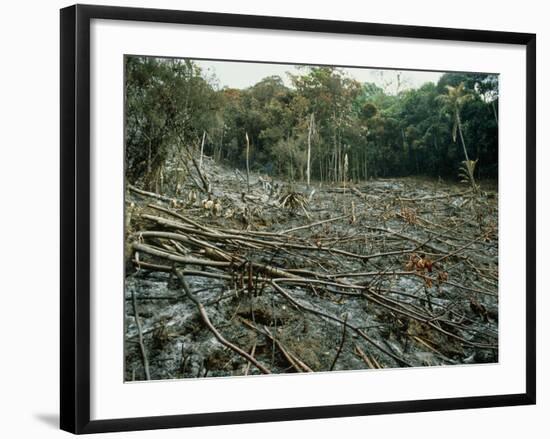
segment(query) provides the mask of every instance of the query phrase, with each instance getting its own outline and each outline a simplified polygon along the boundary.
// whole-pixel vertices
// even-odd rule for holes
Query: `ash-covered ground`
[[[241,173],[207,163],[211,195],[189,184],[168,197],[129,189],[126,199],[127,228],[125,308],[125,377],[127,381],[247,375],[266,373],[298,373],[375,368],[420,367],[498,362],[498,198],[495,186],[487,183],[475,191],[467,185],[414,178],[389,179],[333,185],[283,183],[256,174],[251,176],[250,191]]]

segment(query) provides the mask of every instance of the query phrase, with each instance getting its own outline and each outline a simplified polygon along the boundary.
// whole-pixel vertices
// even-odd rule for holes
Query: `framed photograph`
[[[75,5],[61,10],[61,428],[74,433],[87,433],[535,404],[535,38],[533,34],[196,12]]]

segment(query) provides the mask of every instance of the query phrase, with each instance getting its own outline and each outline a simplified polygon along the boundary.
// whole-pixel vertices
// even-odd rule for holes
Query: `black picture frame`
[[[151,429],[338,417],[536,404],[536,322],[535,317],[536,259],[536,176],[535,171],[536,149],[536,38],[535,34],[351,22],[183,11],[82,5],[74,5],[61,10],[60,30],[61,146],[61,213],[60,329],[61,350],[60,425],[62,429],[76,434]],[[215,413],[187,414],[119,419],[90,420],[90,159],[90,23],[92,19],[121,20],[299,31],[456,41],[512,44],[526,46],[526,161],[527,165],[526,224],[526,358],[525,393],[438,399],[291,408]]]

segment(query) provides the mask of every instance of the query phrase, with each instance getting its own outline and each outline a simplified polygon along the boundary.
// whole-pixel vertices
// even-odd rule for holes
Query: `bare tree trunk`
[[[466,168],[468,173],[470,177],[470,181],[474,184],[474,176],[469,163],[470,161],[467,151],[463,135],[462,128],[461,120],[460,117],[459,112],[457,109],[456,113],[458,129],[462,144],[466,160]]]
[[[338,159],[337,144],[335,139],[334,150],[334,165],[333,178],[333,182],[336,183],[338,182]]]
[[[147,175],[149,176],[151,172],[152,168],[151,162],[152,158],[152,151],[151,140],[149,140],[148,145],[147,167]]]
[[[202,189],[199,187],[200,190],[204,189],[205,193],[210,193],[211,189],[210,184],[206,175],[201,171],[200,166],[196,159],[194,155],[194,151],[187,147],[186,147],[182,137],[178,135],[180,143],[180,151],[182,147],[186,154],[186,158],[191,161],[203,185]],[[182,160],[187,168],[186,161]]]
[[[367,154],[365,150],[364,155],[364,173],[363,177],[365,181],[366,180],[368,179],[368,171]]]
[[[461,140],[466,161],[469,161],[469,157],[467,151],[464,139],[462,130],[462,126],[460,116],[458,109],[456,110],[457,126]]]
[[[203,131],[203,133],[201,145],[199,163],[199,169],[202,171],[203,156],[205,139],[206,133],[206,131]]]
[[[247,191],[250,192],[250,188],[249,171],[249,153],[250,147],[248,134],[249,133],[245,132],[246,142],[246,157],[247,185]]]
[[[346,192],[346,186],[348,170],[348,154],[346,153],[344,153],[343,166],[343,171],[342,176],[343,178],[344,196]]]
[[[310,175],[311,149],[311,139],[313,130],[314,118],[314,113],[312,113],[310,119],[309,127],[308,132],[308,140],[307,161],[307,187],[309,190],[310,184]]]
[[[132,289],[132,301],[134,316],[135,321],[138,332],[138,341],[141,353],[143,367],[144,369],[145,380],[149,380],[151,379],[147,352],[144,341],[143,337],[143,333],[138,310],[134,289]]]

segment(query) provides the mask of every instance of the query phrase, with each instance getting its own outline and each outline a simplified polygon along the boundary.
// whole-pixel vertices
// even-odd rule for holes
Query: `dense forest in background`
[[[476,73],[445,73],[436,84],[429,82],[414,90],[392,83],[393,93],[373,83],[361,83],[347,76],[344,70],[331,67],[302,67],[300,74],[291,75],[291,86],[287,87],[279,76],[271,76],[246,89],[218,88],[215,77],[208,77],[194,61],[130,56],[126,58],[126,177],[130,183],[149,189],[173,190],[185,171],[184,163],[199,152],[227,165],[245,168],[248,148],[251,170],[305,182],[309,170],[310,180],[335,183],[381,177],[396,177],[416,175],[457,179],[464,161],[478,162],[472,170],[477,178],[496,178],[498,159],[498,75]]]

